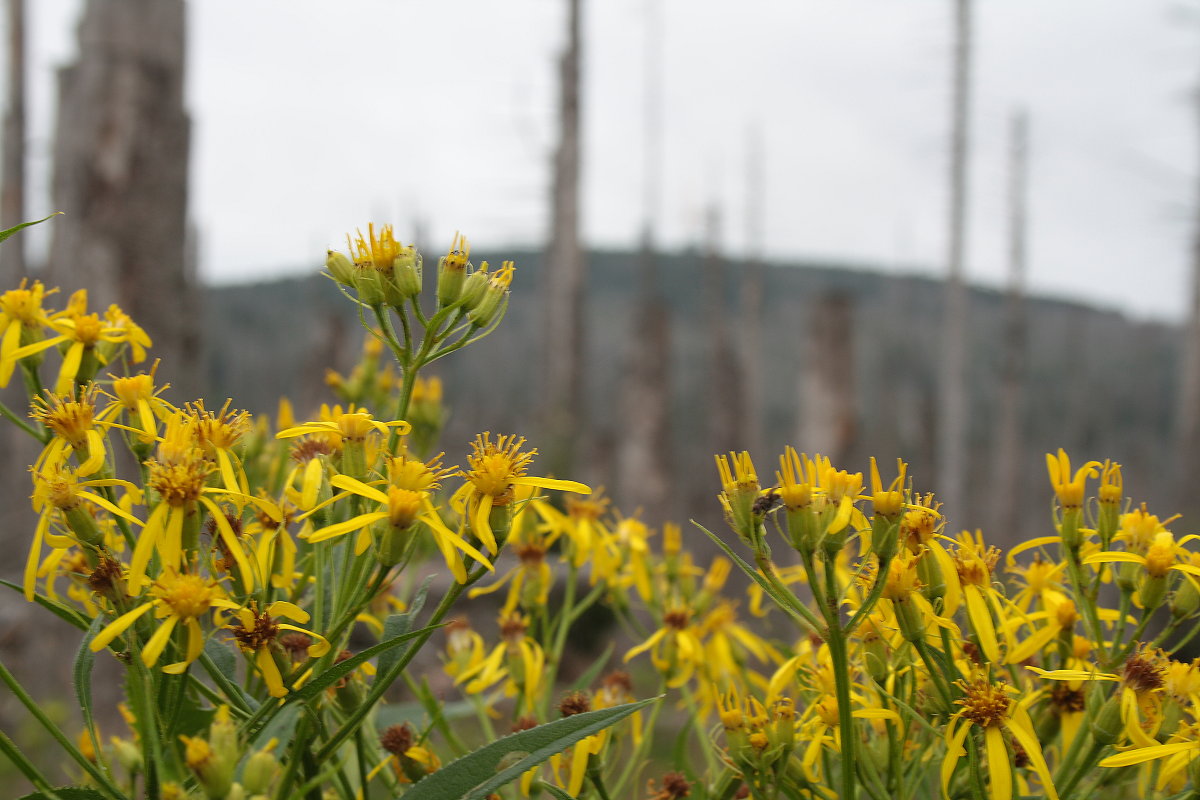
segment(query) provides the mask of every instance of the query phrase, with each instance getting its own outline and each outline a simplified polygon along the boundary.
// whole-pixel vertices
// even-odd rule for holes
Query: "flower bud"
[[[110,739],[115,759],[131,775],[139,774],[144,767],[142,751],[134,742],[114,736]]]
[[[422,290],[423,280],[423,261],[421,256],[414,246],[408,246],[401,249],[400,253],[393,262],[393,279],[396,290],[402,298],[413,298],[419,296]]]
[[[1081,511],[1080,507],[1063,507],[1062,519],[1060,527],[1060,535],[1063,546],[1076,551],[1082,545],[1083,539],[1080,527],[1081,521]]]
[[[1193,579],[1186,575],[1172,595],[1170,607],[1173,617],[1179,621],[1190,617],[1200,608],[1200,594]]]
[[[1138,587],[1139,598],[1144,609],[1148,612],[1158,609],[1165,600],[1168,587],[1168,581],[1166,576],[1142,574]]]
[[[1123,722],[1121,717],[1120,692],[1115,692],[1104,703],[1092,719],[1091,730],[1094,740],[1100,745],[1112,745],[1120,739],[1123,729]]]
[[[437,290],[438,306],[443,308],[453,305],[459,301],[461,297],[469,259],[469,244],[464,236],[456,234],[448,254],[439,260]]]
[[[460,299],[464,308],[470,310],[476,308],[484,296],[489,279],[488,268],[488,262],[481,263],[480,268],[471,273],[464,282]]]
[[[469,309],[468,316],[474,326],[481,328],[490,324],[499,312],[503,303],[507,298],[514,271],[514,262],[505,260],[500,268],[491,275],[486,283],[482,297],[474,307]]]
[[[273,753],[274,742],[272,741],[267,747],[253,754],[248,758],[243,770],[243,784],[247,792],[251,795],[264,795],[269,793],[271,785],[280,771],[280,766],[278,760]]]
[[[207,740],[197,737],[180,736],[180,740],[185,744],[185,763],[195,776],[206,796],[212,800],[224,800],[231,788],[236,759],[227,763],[213,748]]]
[[[331,277],[339,284],[349,287],[355,286],[357,270],[353,262],[344,254],[330,249],[327,254],[326,267]]]

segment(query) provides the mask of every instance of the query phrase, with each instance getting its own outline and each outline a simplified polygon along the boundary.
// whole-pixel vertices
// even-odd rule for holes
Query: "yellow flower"
[[[367,461],[365,448],[371,434],[388,434],[392,428],[399,435],[407,434],[412,429],[408,422],[401,420],[386,422],[375,420],[367,410],[351,405],[343,412],[340,406],[321,406],[321,420],[307,422],[279,431],[275,437],[280,439],[307,436],[321,436],[327,439],[333,448],[341,450],[344,461],[350,459],[353,463],[343,463],[343,472],[351,471],[360,476],[365,472]]]
[[[907,464],[901,460],[897,458],[898,476],[884,489],[876,461],[873,456],[870,460],[872,493],[871,497],[875,512],[887,518],[896,517],[904,508],[904,488]]]
[[[95,404],[96,391],[94,385],[87,389],[82,389],[77,393],[33,398],[31,417],[40,422],[54,433],[54,437],[44,450],[35,463],[35,470],[48,462],[60,462],[68,448],[74,453],[79,463],[78,474],[85,476],[99,471],[103,466],[107,456],[103,438],[97,428],[98,415]]]
[[[115,420],[122,411],[129,417],[130,425],[128,429],[138,434],[139,442],[152,443],[157,437],[158,421],[165,422],[177,412],[176,408],[159,396],[170,384],[155,387],[154,378],[159,362],[155,361],[149,374],[140,372],[136,375],[121,377],[112,376],[112,393],[102,390],[105,395],[114,401],[100,413],[98,419],[108,422]]]
[[[697,666],[702,663],[705,655],[703,646],[691,621],[691,611],[686,607],[677,605],[664,612],[662,626],[643,642],[628,651],[624,658],[625,663],[643,652],[649,651],[651,659],[657,669],[667,677],[669,687],[676,688],[684,685],[694,673]]]
[[[985,546],[981,533],[977,531],[974,537],[965,530],[959,537],[959,546],[954,555],[953,559],[971,627],[979,639],[983,651],[988,660],[996,664],[1001,663],[999,645],[991,608],[1001,609],[1006,601],[992,585],[991,574],[1000,554],[997,548]],[[947,601],[947,614],[953,613],[953,609]]]
[[[1050,481],[1060,503],[1064,509],[1080,508],[1083,504],[1086,483],[1087,479],[1097,477],[1104,465],[1097,461],[1088,461],[1072,475],[1069,457],[1061,447],[1056,455],[1046,454],[1046,460]]]
[[[32,498],[33,508],[39,515],[24,573],[24,594],[28,601],[34,600],[36,579],[43,541],[57,550],[64,550],[81,542],[94,550],[103,543],[103,535],[89,506],[99,507],[139,526],[143,523],[127,511],[99,495],[85,489],[110,486],[121,486],[132,492],[138,492],[138,488],[126,481],[112,479],[78,480],[77,472],[62,463],[47,465],[33,472],[34,488]],[[64,536],[53,532],[50,526],[63,522],[73,536]]]
[[[201,654],[204,644],[204,634],[197,619],[215,608],[239,608],[226,599],[224,592],[216,582],[197,575],[178,572],[169,567],[151,586],[150,593],[152,599],[139,605],[116,619],[100,631],[90,644],[90,649],[95,653],[105,648],[152,608],[163,621],[142,648],[142,661],[148,667],[155,665],[170,639],[172,631],[181,623],[187,630],[188,634],[184,660],[164,666],[163,672],[180,675]]]
[[[941,768],[941,782],[943,797],[948,798],[949,783],[955,769],[965,752],[963,742],[973,726],[981,728],[984,735],[987,764],[991,780],[989,796],[995,800],[1009,800],[1013,797],[1012,784],[1012,765],[1002,731],[1007,730],[1025,751],[1042,784],[1042,789],[1051,800],[1057,800],[1058,796],[1026,706],[1036,695],[1029,695],[1018,705],[1008,695],[1017,691],[1002,682],[994,685],[981,674],[968,681],[959,681],[965,696],[956,702],[963,707],[951,719],[945,735],[946,753]]]
[[[575,481],[528,476],[526,472],[537,449],[523,450],[525,438],[501,434],[493,444],[488,431],[478,435],[472,443],[472,453],[468,457],[469,469],[460,471],[459,475],[468,481],[456,494],[455,498],[466,503],[467,515],[474,533],[494,556],[498,551],[498,544],[492,529],[490,518],[493,508],[511,507],[514,497],[513,489],[517,486],[529,486],[587,494],[592,492],[588,486]]]
[[[316,658],[325,654],[331,649],[328,641],[318,634],[290,624],[279,622],[277,618],[287,618],[303,624],[308,622],[310,615],[297,606],[287,601],[275,601],[260,612],[257,605],[253,604],[235,609],[237,625],[231,624],[227,627],[240,648],[254,659],[255,665],[262,676],[272,697],[282,697],[288,693],[276,659],[277,653],[282,660],[284,656],[282,647],[278,642],[279,630],[287,630],[297,632],[316,639],[307,649],[307,655]]]
[[[386,520],[391,529],[399,533],[408,532],[418,521],[425,524],[455,577],[461,584],[467,580],[466,571],[456,551],[460,551],[492,570],[491,562],[475,548],[445,526],[432,503],[427,492],[418,492],[389,485],[386,493],[367,484],[345,475],[336,475],[330,483],[335,487],[379,503],[380,507],[376,511],[365,513],[311,532],[306,537],[310,543],[322,542],[358,530],[355,546],[355,555],[360,555],[372,545],[370,528],[374,523]]]
[[[1102,759],[1097,766],[1108,768],[1116,768],[1136,765],[1155,760],[1168,759],[1160,768],[1156,785],[1156,790],[1161,792],[1175,778],[1187,770],[1195,759],[1200,756],[1200,723],[1193,722],[1176,731],[1166,743],[1160,744],[1156,742],[1122,752]],[[1194,707],[1192,713],[1196,714]]]
[[[216,464],[226,489],[244,494],[249,494],[248,483],[240,461],[233,451],[250,428],[251,420],[249,413],[244,411],[230,411],[230,399],[226,401],[220,410],[215,412],[206,409],[202,400],[198,400],[188,406],[187,412],[193,421],[193,432],[196,442],[206,459]]]
[[[482,692],[504,681],[506,694],[510,696],[520,694],[524,706],[532,711],[539,697],[539,689],[545,668],[545,655],[539,643],[526,635],[527,620],[519,614],[501,614],[500,622],[501,642],[485,657],[480,649],[471,651],[471,661],[458,671],[455,684],[466,684],[466,691],[471,694]]]
[[[66,314],[50,321],[50,327],[59,332],[58,336],[29,344],[10,353],[9,358],[15,362],[60,344],[68,346],[53,390],[59,394],[69,393],[87,358],[96,360],[91,373],[84,378],[90,379],[96,365],[107,363],[108,359],[98,348],[102,343],[115,344],[131,343],[134,347],[134,362],[145,359],[145,347],[151,344],[142,329],[125,321],[129,319],[111,309],[103,321],[96,313],[86,314],[86,290],[81,290],[73,295]],[[6,367],[0,367],[1,374]]]
[[[148,470],[147,487],[158,495],[159,501],[151,512],[134,548],[130,566],[129,584],[132,595],[138,593],[146,579],[146,570],[155,551],[159,552],[164,568],[181,569],[184,563],[183,529],[188,516],[197,513],[197,505],[202,505],[210,512],[218,533],[239,566],[247,592],[253,588],[253,573],[248,559],[223,510],[205,495],[214,493],[230,496],[237,494],[226,488],[206,486],[208,476],[215,466],[206,459],[195,438],[195,419],[179,412],[169,420],[157,453],[158,458],[145,462]],[[240,499],[270,506],[269,502],[240,495],[235,495]]]
[[[15,355],[21,347],[36,344],[41,337],[42,328],[50,324],[50,316],[42,309],[42,302],[45,296],[58,290],[54,288],[48,292],[40,281],[35,281],[27,289],[28,279],[22,279],[17,289],[9,290],[0,295],[0,387],[7,386],[16,365],[20,359]]]

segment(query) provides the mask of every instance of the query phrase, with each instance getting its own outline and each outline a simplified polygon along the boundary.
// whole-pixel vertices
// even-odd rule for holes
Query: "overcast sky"
[[[192,215],[199,229],[202,275],[220,282],[315,268],[346,231],[369,221],[394,222],[405,241],[421,219],[430,249],[442,249],[460,228],[486,257],[500,257],[506,245],[539,243],[545,237],[555,114],[555,61],[563,39],[563,0],[255,0],[192,0],[188,97],[194,128]],[[944,270],[952,3],[948,0],[780,1],[657,0],[661,12],[663,151],[661,237],[670,248],[698,241],[705,208],[715,201],[725,215],[725,244],[735,254],[746,246],[746,165],[749,132],[761,128],[766,169],[761,248],[774,257],[820,257],[937,274]],[[1005,280],[1006,124],[1014,108],[1028,108],[1032,133],[1029,268],[1034,291],[1085,298],[1135,314],[1178,318],[1185,308],[1198,139],[1193,94],[1200,72],[1200,17],[1184,15],[1170,0],[993,0],[976,4],[968,276],[994,286]],[[585,0],[584,223],[587,241],[594,246],[631,246],[642,220],[647,0]],[[34,212],[53,208],[44,193],[52,123],[53,69],[71,57],[79,0],[39,0],[29,4],[34,29]]]

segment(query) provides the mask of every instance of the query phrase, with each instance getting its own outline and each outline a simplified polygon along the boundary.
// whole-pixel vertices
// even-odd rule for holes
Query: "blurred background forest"
[[[427,281],[456,228],[474,240],[473,260],[517,261],[510,311],[499,333],[442,368],[451,415],[442,443],[454,463],[475,431],[520,432],[541,450],[542,469],[607,487],[616,508],[648,519],[719,523],[713,453],[749,448],[766,483],[784,444],[865,471],[868,457],[908,460],[915,490],[939,493],[951,530],[980,527],[997,543],[1046,533],[1051,502],[1043,454],[1062,446],[1077,460],[1112,458],[1126,466],[1126,491],[1192,533],[1200,506],[1200,343],[1196,109],[1199,15],[1153,3],[1074,3],[858,2],[823,11],[814,3],[534,0],[495,4],[457,0],[430,11],[412,3],[190,2],[179,0],[5,0],[1,228],[57,210],[65,214],[0,250],[0,290],[27,276],[92,293],[93,307],[116,301],[149,331],[176,403],[196,397],[270,415],[284,394],[305,414],[330,401],[325,369],[349,370],[363,343],[354,310],[317,271],[347,229],[389,221],[424,250]],[[6,427],[0,478],[0,538],[8,553],[24,554],[31,528],[24,471],[34,454]],[[0,596],[0,652],[7,663],[41,664],[57,645],[33,634],[42,622],[15,593]],[[2,577],[15,580],[22,559],[0,561]]]

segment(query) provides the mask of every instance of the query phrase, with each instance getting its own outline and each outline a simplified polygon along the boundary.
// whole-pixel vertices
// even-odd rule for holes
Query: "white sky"
[[[218,282],[315,268],[346,231],[369,221],[392,221],[406,241],[423,218],[430,248],[441,249],[459,228],[487,255],[501,255],[505,245],[539,243],[545,235],[556,95],[555,61],[562,40],[563,0],[255,0],[194,0],[190,4],[189,103],[194,125],[192,213],[201,233],[201,274]],[[663,138],[661,238],[672,248],[698,241],[704,206],[716,200],[726,216],[726,242],[734,252],[745,247],[745,168],[748,130],[762,127],[767,174],[762,247],[773,257],[826,257],[896,269],[944,270],[951,0],[819,2],[662,0]],[[1030,281],[1035,291],[1085,298],[1138,315],[1179,317],[1185,308],[1197,135],[1192,94],[1200,72],[1200,16],[1185,16],[1166,0],[994,0],[977,4],[968,276],[997,286],[1005,274],[1006,120],[1018,104],[1030,110],[1032,130]],[[645,0],[585,0],[585,234],[592,246],[631,246],[642,220]],[[55,68],[70,58],[79,0],[31,1],[34,36],[34,213],[52,208],[45,194]]]

